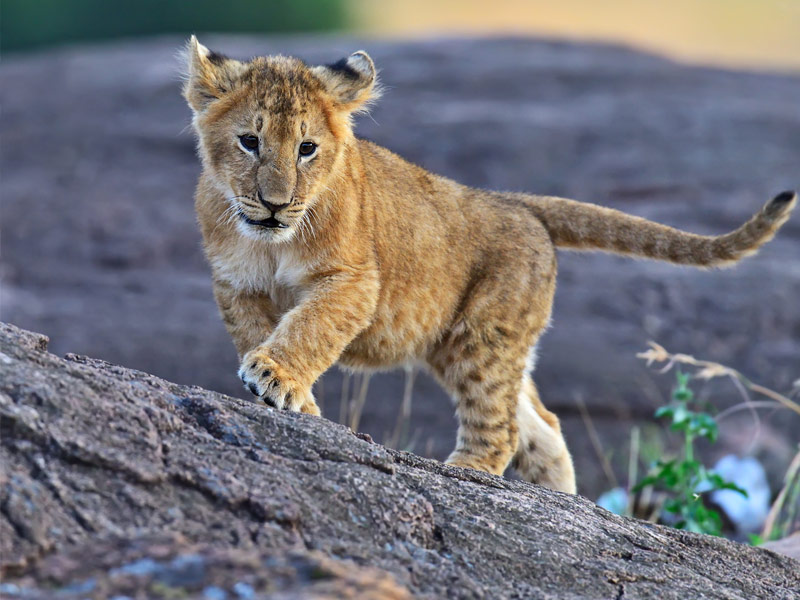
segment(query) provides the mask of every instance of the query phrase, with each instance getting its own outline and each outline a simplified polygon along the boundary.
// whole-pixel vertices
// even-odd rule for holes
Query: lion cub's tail
[[[580,250],[598,250],[703,267],[716,267],[728,265],[756,252],[760,246],[769,241],[788,218],[797,200],[797,193],[787,190],[777,195],[749,220],[733,232],[717,236],[704,236],[685,232],[612,209],[562,198],[538,196],[526,198],[537,217],[541,220],[557,247]]]

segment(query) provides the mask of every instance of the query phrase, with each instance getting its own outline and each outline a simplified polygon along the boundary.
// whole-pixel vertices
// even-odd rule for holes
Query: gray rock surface
[[[159,598],[249,597],[272,598],[545,598],[661,598],[790,599],[800,593],[800,563],[770,551],[618,517],[583,499],[469,470],[463,470],[379,446],[370,439],[324,419],[286,413],[78,355],[61,358],[47,352],[45,337],[0,323],[0,550],[4,597],[61,598],[106,598],[118,595]]]
[[[697,232],[720,233],[737,226],[775,192],[800,186],[800,78],[689,67],[622,48],[519,39],[392,43],[336,38],[208,38],[203,43],[237,57],[280,52],[324,63],[363,46],[379,64],[386,92],[369,117],[361,117],[357,131],[434,171],[477,186],[555,194],[601,203]],[[74,351],[124,364],[184,383],[242,396],[233,348],[216,313],[190,200],[199,168],[188,126],[190,113],[180,97],[175,53],[184,41],[175,37],[4,57],[0,67],[0,188],[2,192],[2,319],[51,335],[55,353]],[[725,362],[765,385],[786,392],[800,372],[800,219],[794,218],[762,253],[732,270],[705,272],[599,255],[562,254],[553,326],[541,343],[538,379],[546,403],[563,417],[567,439],[575,454],[580,490],[594,496],[608,486],[575,405],[578,397],[587,403],[605,451],[622,474],[626,472],[630,425],[651,423],[653,410],[668,394],[673,378],[653,375],[633,357],[652,338],[672,350]],[[752,446],[752,419],[746,411],[726,421],[716,453],[750,450],[767,463],[775,487],[795,450],[800,419],[789,413],[764,413],[760,436]],[[455,442],[452,407],[433,382],[422,376],[416,384],[411,423],[417,453],[443,459]],[[374,377],[360,428],[380,440],[393,429],[402,392],[402,374]],[[335,370],[317,391],[327,416],[337,418],[341,377]],[[721,409],[741,401],[730,385],[702,389]]]

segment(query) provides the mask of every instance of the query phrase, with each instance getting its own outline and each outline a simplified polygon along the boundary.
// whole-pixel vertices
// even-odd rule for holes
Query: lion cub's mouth
[[[255,220],[248,217],[242,212],[240,210],[239,215],[247,224],[272,229],[282,229],[290,227],[288,225],[279,221],[273,216],[265,219]]]

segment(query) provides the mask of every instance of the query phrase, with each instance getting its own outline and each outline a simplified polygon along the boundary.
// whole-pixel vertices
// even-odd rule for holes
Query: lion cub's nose
[[[290,201],[282,204],[274,204],[264,199],[259,189],[258,194],[258,198],[262,205],[264,206],[274,213],[276,213],[290,204]]]

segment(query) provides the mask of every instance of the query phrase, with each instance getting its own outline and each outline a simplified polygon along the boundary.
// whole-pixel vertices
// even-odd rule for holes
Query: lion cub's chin
[[[240,220],[237,224],[237,229],[240,234],[249,239],[272,243],[278,243],[287,242],[294,238],[295,234],[295,229],[294,225],[290,225],[286,228],[268,228],[249,224]]]

